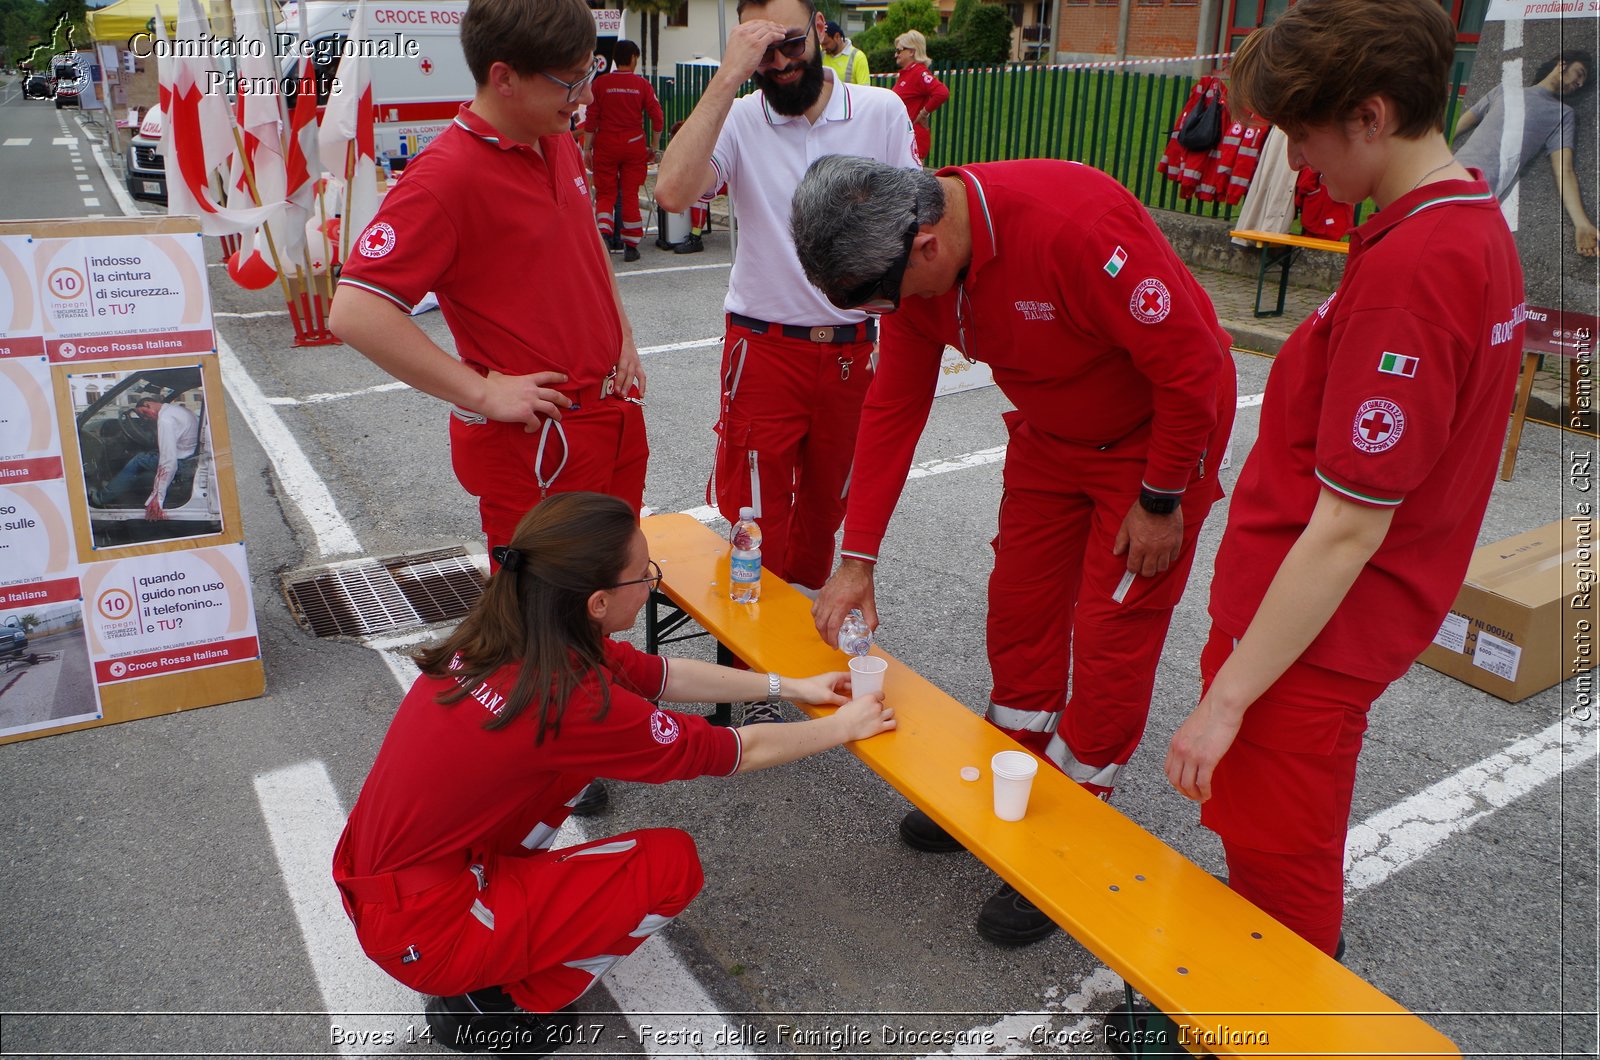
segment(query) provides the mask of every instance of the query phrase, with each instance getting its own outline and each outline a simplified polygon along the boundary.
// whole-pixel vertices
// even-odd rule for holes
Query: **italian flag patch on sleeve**
[[[1379,371],[1383,373],[1396,375],[1409,378],[1415,376],[1420,358],[1391,352],[1384,352],[1380,358]]]
[[[1103,267],[1108,276],[1115,277],[1120,271],[1128,259],[1128,255],[1122,247],[1118,244]]]

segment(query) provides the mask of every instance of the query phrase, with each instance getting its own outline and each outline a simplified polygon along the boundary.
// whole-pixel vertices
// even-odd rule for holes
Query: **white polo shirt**
[[[738,221],[738,249],[725,302],[725,311],[781,324],[816,326],[856,323],[866,318],[863,312],[837,310],[804,276],[790,234],[791,202],[794,191],[810,165],[818,158],[833,154],[859,156],[910,169],[920,168],[907,110],[894,93],[885,88],[842,84],[826,66],[823,74],[834,86],[823,113],[813,125],[804,116],[786,117],[770,110],[762,93],[754,92],[735,101],[724,123],[711,159],[721,181],[726,182]]]

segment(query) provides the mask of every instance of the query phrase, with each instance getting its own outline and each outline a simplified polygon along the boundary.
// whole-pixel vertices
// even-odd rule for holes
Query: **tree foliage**
[[[1011,50],[1013,25],[1005,6],[983,0],[958,0],[946,31],[938,34],[938,11],[929,0],[894,0],[884,20],[854,37],[853,43],[867,53],[873,72],[895,72],[894,40],[909,29],[920,30],[928,40],[928,51],[931,64],[935,69],[992,64],[1007,61]]]

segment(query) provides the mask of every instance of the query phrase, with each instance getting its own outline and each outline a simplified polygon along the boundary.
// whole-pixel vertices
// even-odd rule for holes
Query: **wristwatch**
[[[1183,495],[1153,491],[1147,488],[1142,488],[1139,497],[1139,504],[1146,512],[1157,515],[1169,515],[1179,507]]]
[[[768,680],[768,686],[767,701],[771,703],[776,703],[780,702],[782,698],[781,689],[781,678],[779,674],[775,672],[769,672],[767,676]]]

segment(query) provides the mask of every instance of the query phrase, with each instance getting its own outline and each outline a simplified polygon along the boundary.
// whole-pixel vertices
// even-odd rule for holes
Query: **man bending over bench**
[[[1142,206],[1109,176],[1078,163],[1032,160],[948,168],[935,175],[837,155],[814,163],[794,196],[792,228],[805,275],[836,305],[884,314],[879,365],[862,412],[839,566],[812,611],[820,633],[831,643],[848,609],[858,606],[876,627],[873,578],[879,547],[931,406],[946,343],[991,366],[996,383],[1018,408],[1005,416],[1009,442],[989,598],[987,642],[993,685],[987,719],[1098,795],[1107,796],[1143,734],[1158,660],[1173,608],[1183,592],[1201,523],[1221,491],[1215,472],[1234,419],[1235,383],[1228,341],[1209,301]],[[1035,943],[1055,929],[1049,917],[1007,884],[982,907],[977,930],[1003,946]],[[933,853],[960,850],[958,842],[921,811],[913,810],[899,826],[907,844]]]

